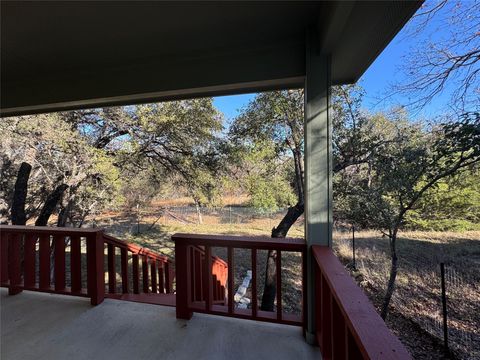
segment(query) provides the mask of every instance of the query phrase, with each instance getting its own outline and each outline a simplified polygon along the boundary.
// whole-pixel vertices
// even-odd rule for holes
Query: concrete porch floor
[[[319,349],[306,344],[298,327],[257,322],[209,315],[195,314],[190,321],[177,320],[175,316],[175,308],[107,299],[100,305],[92,308],[89,299],[24,291],[16,296],[7,296],[7,289],[1,288],[1,295],[1,341],[0,358],[4,360],[43,359],[47,360],[62,359],[75,360],[86,359],[179,359],[321,359]]]

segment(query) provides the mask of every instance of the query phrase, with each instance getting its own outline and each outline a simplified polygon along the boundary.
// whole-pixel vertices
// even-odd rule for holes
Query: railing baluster
[[[332,319],[331,314],[331,294],[330,289],[328,284],[323,276],[319,270],[318,272],[320,279],[321,283],[320,296],[320,310],[321,323],[320,327],[321,331],[321,342],[320,346],[323,354],[328,358],[332,356],[332,342],[331,323]]]
[[[284,316],[282,302],[282,262],[281,257],[283,251],[292,251],[300,253],[306,252],[306,245],[303,239],[281,239],[275,240],[264,238],[255,239],[230,236],[212,235],[176,234],[171,237],[175,243],[177,286],[177,318],[189,319],[194,311],[274,322],[296,325],[303,325],[303,318],[294,314]],[[276,266],[276,287],[277,307],[276,312],[270,313],[264,312],[259,309],[257,288],[258,282],[258,273],[257,269],[258,249],[272,250],[276,252],[275,262]],[[251,312],[236,310],[234,299],[234,271],[235,265],[234,252],[235,248],[249,249],[251,253],[252,267],[252,286],[251,290],[252,302],[252,308]],[[228,262],[216,257],[212,257],[212,248],[215,246],[227,248]],[[202,285],[200,297],[190,294],[191,290],[198,291],[198,284]],[[188,248],[195,248],[193,256]],[[190,267],[194,267],[195,271],[191,271]],[[201,278],[197,281],[199,273]],[[228,295],[225,291],[228,287]],[[190,303],[193,298],[194,304]]]
[[[39,241],[39,285],[40,289],[46,290],[50,288],[50,235],[42,234]]]
[[[10,281],[8,295],[14,295],[19,293],[22,291],[21,287],[21,261],[20,257],[21,251],[21,243],[20,243],[22,235],[18,234],[12,234],[9,239],[9,279]]]
[[[35,251],[37,236],[34,234],[25,234],[24,253],[24,287],[28,288],[29,287],[33,288],[35,285]]]
[[[302,312],[303,328],[305,334],[308,319],[307,318],[307,292],[306,288],[307,282],[307,257],[306,252],[304,249],[301,253],[302,263],[302,306],[301,308]],[[317,300],[320,297],[316,297]]]
[[[142,273],[143,287],[143,291],[144,293],[148,293],[149,291],[149,285],[148,266],[148,258],[146,255],[142,255]]]
[[[188,250],[188,260],[191,264],[190,269],[190,274],[187,276],[190,276],[191,280],[190,285],[190,292],[191,296],[190,301],[196,301],[196,292],[195,290],[198,285],[196,276],[195,272],[196,270],[195,251],[194,247],[189,247]]]
[[[202,301],[202,296],[203,298],[202,291],[202,256],[200,252],[196,247],[191,247],[194,252],[194,256],[195,260],[193,265],[195,288],[195,292],[193,295],[196,301]]]
[[[232,247],[228,247],[228,310],[229,314],[233,314],[234,310],[234,277],[234,250]]]
[[[331,310],[330,308],[332,318],[331,325],[332,352],[332,359],[345,359],[346,357],[347,339],[345,331],[346,331],[345,322],[344,318],[335,299],[334,299],[332,295],[331,300]]]
[[[172,285],[172,272],[171,265],[168,261],[164,263],[165,281],[166,293],[171,293],[173,292]]]
[[[205,246],[204,272],[203,276],[204,288],[205,310],[208,312],[210,312],[212,308],[213,288],[212,290],[212,265],[211,246]]]
[[[4,232],[0,232],[0,258],[1,262],[0,267],[1,274],[0,276],[0,280],[2,284],[7,282],[9,278],[8,269],[8,251],[9,253],[8,246],[9,242],[10,234]]]
[[[159,293],[163,294],[164,293],[165,293],[164,274],[164,263],[160,261],[158,269],[159,283]]]
[[[104,249],[103,232],[97,232],[87,237],[87,281],[88,293],[91,299],[91,305],[97,305],[104,301],[105,293],[104,259]]]
[[[156,259],[152,258],[151,261],[151,281],[152,293],[157,293],[157,276],[156,263]]]
[[[183,243],[175,241],[175,251],[176,273],[177,290],[176,297],[176,318],[189,319],[192,317],[192,312],[190,308],[190,304],[191,294],[189,294],[190,290],[190,268],[192,264],[188,261],[189,247]],[[168,263],[165,263],[165,276],[168,272],[168,268],[167,270]],[[167,278],[166,281],[168,283]]]
[[[108,283],[109,293],[115,294],[116,292],[116,275],[115,256],[116,258],[115,251],[115,247],[112,243],[107,245],[108,257]]]
[[[65,288],[65,237],[62,235],[54,235],[53,239],[54,243],[54,275],[55,291],[63,291]]]
[[[139,294],[139,255],[137,254],[132,254],[132,268],[133,286],[133,290],[134,294]]]
[[[276,254],[276,287],[277,309],[277,319],[278,321],[282,320],[282,294],[281,263],[281,251],[277,249]]]
[[[126,248],[121,248],[121,267],[122,287],[122,292],[126,294],[127,293],[129,292],[129,288],[128,269],[128,252]]]
[[[251,250],[252,272],[252,281],[251,286],[252,300],[252,317],[255,318],[257,317],[258,304],[257,303],[257,271],[256,267],[257,263],[257,251],[255,248]]]
[[[72,235],[71,238],[70,268],[71,272],[71,286],[72,292],[80,292],[82,287],[81,280],[81,246],[80,237],[77,235]]]

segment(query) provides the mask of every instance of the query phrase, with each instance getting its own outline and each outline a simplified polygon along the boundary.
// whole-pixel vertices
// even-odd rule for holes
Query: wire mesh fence
[[[270,222],[272,226],[276,225],[275,220],[282,217],[285,213],[287,209],[279,209],[274,211],[268,210],[261,210],[251,207],[233,206],[221,207],[197,208],[193,206],[175,206],[177,207],[165,208],[163,209],[164,221],[176,222],[200,223],[237,224],[248,223],[254,221],[259,221]]]
[[[455,246],[460,246],[457,241],[436,243],[414,239],[399,239],[398,244],[399,264],[395,291],[391,301],[391,308],[409,319],[444,345],[445,352],[450,358],[476,360],[480,359],[480,276],[477,262],[466,253],[462,255]],[[367,237],[355,240],[355,251],[357,280],[369,291],[377,294],[380,299],[386,288],[390,270],[390,262],[387,237],[382,240]],[[353,244],[351,233],[346,233],[337,240],[337,253],[353,261]],[[442,278],[441,263],[444,267],[445,312],[442,300]],[[352,261],[349,266],[354,267]]]

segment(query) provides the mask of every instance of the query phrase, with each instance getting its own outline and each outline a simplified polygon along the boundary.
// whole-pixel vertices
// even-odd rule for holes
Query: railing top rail
[[[51,234],[63,236],[75,235],[82,236],[88,236],[101,232],[105,242],[113,244],[121,248],[125,248],[132,252],[149,256],[163,262],[172,262],[167,256],[159,254],[143,247],[125,242],[110,235],[104,233],[104,230],[100,228],[63,228],[43,226],[31,226],[9,225],[0,225],[0,232],[17,233],[44,234]]]
[[[35,233],[47,233],[51,234],[53,233],[61,235],[78,234],[78,235],[87,234],[92,234],[104,231],[100,228],[64,228],[44,226],[32,226],[24,225],[26,226],[18,225],[0,225],[0,232],[4,231],[7,232]]]
[[[326,280],[351,332],[364,356],[371,359],[412,359],[404,346],[397,337],[393,335],[376,311],[364,292],[358,287],[329,247],[314,245],[312,247],[314,257],[322,273]]]
[[[247,248],[265,249],[289,251],[304,251],[306,248],[305,240],[301,238],[273,238],[265,236],[233,236],[221,235],[195,234],[177,233],[172,236],[172,240],[175,242],[179,241],[189,245],[203,245],[224,247]]]
[[[134,244],[128,243],[124,241],[107,234],[104,234],[103,236],[106,243],[109,243],[121,248],[124,248],[132,252],[137,253],[140,255],[146,255],[156,259],[160,261],[167,262],[172,262],[167,256],[159,254],[150,250]]]

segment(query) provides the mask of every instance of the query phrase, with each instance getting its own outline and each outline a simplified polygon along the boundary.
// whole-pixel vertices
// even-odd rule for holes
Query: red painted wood
[[[173,291],[173,276],[172,274],[173,270],[171,266],[171,263],[167,262],[165,262],[164,265],[165,279],[166,293],[172,293]]]
[[[63,235],[54,235],[53,239],[54,243],[54,278],[55,290],[60,291],[65,289],[65,239]]]
[[[363,358],[372,359],[411,359],[410,355],[401,342],[392,334],[378,314],[364,293],[356,284],[333,253],[330,248],[314,245],[312,248],[314,258],[325,280],[322,284],[322,303],[327,287],[331,292],[331,298],[336,304],[338,310],[339,316],[343,317],[346,326],[351,336]],[[322,318],[322,338],[324,335],[324,318],[326,314],[323,303],[321,304]]]
[[[40,289],[50,289],[50,235],[44,233],[40,235],[39,244],[39,285]]]
[[[228,306],[224,305],[212,305],[212,310],[207,312],[203,302],[197,302],[191,304],[190,309],[196,312],[201,313],[207,313],[209,314],[225,316],[243,319],[252,319],[251,312],[249,309],[235,309],[234,313],[231,315],[228,314]],[[281,321],[277,321],[276,313],[272,312],[265,312],[258,309],[258,317],[254,320],[273,323],[277,323],[297,326],[302,325],[302,320],[300,316],[293,314],[286,314]],[[178,302],[178,295],[177,300]]]
[[[125,294],[129,292],[129,288],[128,267],[128,252],[126,248],[122,248],[121,251],[121,267],[122,287],[122,292]]]
[[[346,353],[346,358],[350,360],[363,360],[363,357],[350,331],[348,330],[346,335],[347,337],[347,341],[346,339],[347,344]]]
[[[331,327],[332,359],[346,359],[346,350],[347,346],[346,339],[346,327],[344,319],[336,302],[335,301],[331,301],[330,311],[332,315]]]
[[[148,264],[148,258],[146,255],[142,255],[142,274],[143,292],[145,293],[149,293],[149,283]]]
[[[234,276],[233,272],[234,268],[234,250],[232,247],[228,247],[228,251],[227,249],[228,255],[228,312],[231,316],[232,315],[234,310]]]
[[[168,258],[137,246],[132,246],[117,239],[107,236],[105,240],[102,230],[96,229],[73,229],[23,226],[2,226],[0,228],[0,242],[1,246],[0,263],[2,286],[9,286],[11,295],[24,289],[52,293],[90,297],[93,305],[98,304],[102,302],[105,296],[104,261],[104,243],[107,243],[109,261],[107,261],[109,273],[116,272],[115,261],[115,247],[120,247],[122,267],[122,291],[128,292],[128,252],[130,248],[136,251],[136,275],[138,292],[138,256],[148,256],[151,261],[151,270],[155,277],[152,281],[152,287],[156,292],[157,286],[156,273],[158,260],[158,267],[168,262]],[[81,268],[81,237],[86,237],[87,251],[87,289],[82,289]],[[70,238],[70,276],[72,287],[66,287],[66,277],[65,240],[66,236]],[[35,250],[37,238],[39,241],[39,287],[35,283]],[[168,278],[169,291],[172,292],[173,266],[169,262],[167,275],[160,273]],[[53,288],[50,284],[50,261],[53,255],[55,283]],[[53,252],[51,255],[50,239],[52,239]],[[23,256],[21,249],[24,241]],[[112,284],[110,280],[109,287],[111,291]],[[147,267],[148,274],[148,262],[144,262]],[[148,275],[144,278],[148,281]],[[10,276],[13,280],[9,281]]]
[[[189,246],[187,246],[182,242],[175,242],[175,255],[177,287],[176,302],[176,317],[183,319],[190,319],[193,313],[190,307],[190,303],[189,299],[191,299],[190,289],[191,273],[191,264],[188,260]],[[169,264],[165,264],[166,267]],[[164,272],[168,274],[168,271]]]
[[[282,287],[281,266],[281,251],[277,249],[276,256],[276,290],[277,310],[277,320],[282,320]]]
[[[10,235],[4,231],[0,232],[0,263],[1,261],[0,268],[0,281],[2,284],[7,282],[9,277],[8,274],[8,247],[9,239]]]
[[[303,330],[304,336],[306,333],[306,325],[308,320],[307,317],[307,310],[308,306],[307,301],[307,294],[306,285],[308,280],[307,277],[307,259],[306,250],[302,251],[302,312],[303,326]]]
[[[163,264],[161,261],[159,264],[158,270],[159,286],[159,293],[163,294],[164,293],[165,293],[164,277],[164,273]]]
[[[142,293],[140,294],[106,294],[106,298],[127,301],[137,302],[150,304],[167,306],[176,307],[176,294],[156,294],[150,293],[148,294]]]
[[[249,236],[251,237],[239,236],[213,235],[193,234],[186,234],[178,233],[171,236],[174,242],[178,241],[189,245],[212,246],[226,247],[255,249],[266,249],[292,251],[303,251],[306,245],[304,239],[294,238],[272,238],[264,236]]]
[[[35,263],[36,247],[37,235],[33,234],[28,234],[25,236],[24,251],[24,287],[35,287]]]
[[[61,228],[53,227],[55,228],[45,226],[45,227],[28,226],[14,225],[0,225],[0,232],[16,233],[17,234],[34,233],[40,235],[49,235],[53,234],[57,235],[70,236],[76,234],[83,236],[91,235],[97,233],[102,230],[91,228]]]
[[[257,253],[256,249],[252,249],[251,251],[252,271],[251,294],[252,292],[252,317],[255,319],[257,316],[258,306],[257,285]]]
[[[189,276],[191,278],[190,287],[190,291],[191,297],[189,300],[193,302],[194,300],[195,302],[195,290],[196,286],[198,286],[196,279],[195,272],[195,251],[194,247],[189,247],[187,251],[188,251],[188,257],[189,257],[188,261],[192,264]]]
[[[9,295],[14,295],[19,293],[22,291],[21,286],[21,257],[20,259],[21,251],[21,244],[22,234],[12,234],[9,239],[9,282]]]
[[[203,277],[204,291],[203,296],[205,300],[205,307],[206,311],[210,311],[212,306],[213,297],[212,280],[212,263],[211,246],[205,246],[205,256],[203,273]]]
[[[97,305],[103,302],[105,293],[104,264],[104,250],[103,233],[97,232],[87,236],[87,282],[88,292],[90,296],[92,305]]]
[[[150,250],[145,248],[143,248],[137,245],[125,242],[107,234],[103,234],[104,241],[108,244],[112,244],[116,247],[121,248],[125,248],[132,253],[142,255],[146,255],[159,261],[166,262],[169,260],[167,256],[161,255]]]
[[[108,265],[108,292],[114,294],[116,293],[116,268],[115,259],[116,261],[115,247],[112,243],[108,243],[107,247]]]
[[[75,293],[80,292],[82,288],[81,279],[82,270],[81,261],[81,241],[79,235],[73,235],[71,238],[70,260],[71,278],[71,291]]]
[[[330,289],[326,283],[322,273],[320,280],[321,281],[320,286],[320,308],[317,312],[320,317],[320,329],[321,337],[319,345],[325,357],[331,358],[332,354],[332,344],[331,339],[332,335],[331,326],[332,319],[331,306],[331,294]]]
[[[302,317],[282,314],[281,291],[281,276],[278,276],[280,283],[278,287],[280,295],[278,312],[266,315],[261,319],[256,292],[256,286],[252,289],[254,297],[252,304],[255,310],[242,310],[234,308],[233,297],[234,293],[233,274],[233,255],[235,247],[251,249],[254,262],[254,273],[252,279],[255,286],[257,280],[256,261],[256,250],[273,248],[281,254],[282,250],[296,251],[304,253],[306,249],[305,241],[298,239],[278,239],[274,239],[261,237],[249,238],[242,237],[222,236],[176,234],[172,237],[176,244],[176,248],[191,247],[196,249],[193,256],[188,254],[180,261],[185,261],[187,265],[193,267],[193,272],[189,267],[188,271],[178,260],[179,256],[176,251],[176,258],[177,290],[186,286],[183,282],[188,283],[189,291],[198,291],[198,284],[202,285],[200,297],[194,294],[185,301],[182,297],[183,293],[177,291],[177,308],[180,303],[190,317],[192,311],[252,319],[258,317],[259,320],[264,321],[302,325]],[[226,247],[228,252],[228,263],[217,257],[211,257],[211,246]],[[229,295],[225,297],[225,288],[228,281]],[[200,261],[197,261],[197,253],[201,254]],[[281,260],[278,267],[281,275]],[[196,270],[197,264],[201,265],[200,269]],[[193,299],[193,303],[187,303]],[[196,281],[199,276],[200,280]]]
[[[157,276],[156,261],[155,259],[151,259],[151,272],[150,270],[151,277],[151,281],[152,293],[157,293]]]
[[[132,258],[132,268],[133,286],[133,290],[134,294],[139,294],[139,255],[133,253]]]
[[[195,285],[194,286],[194,290],[193,297],[194,301],[202,301],[202,292],[203,294],[202,287],[202,253],[192,246],[191,248],[193,252],[194,256],[194,260],[192,268],[193,274],[192,281]]]

